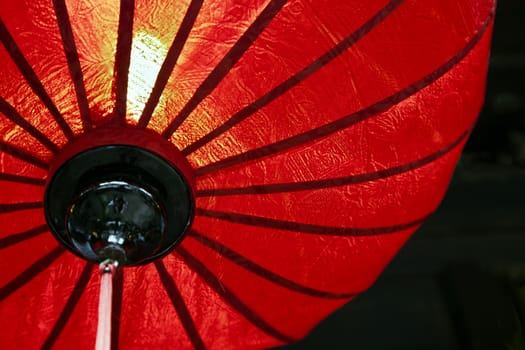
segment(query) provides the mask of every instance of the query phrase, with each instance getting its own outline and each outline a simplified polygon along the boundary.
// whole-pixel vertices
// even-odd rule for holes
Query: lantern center
[[[47,186],[44,200],[46,220],[55,237],[72,252],[90,261],[101,262],[109,259],[117,261],[119,265],[137,265],[147,263],[168,253],[180,242],[193,219],[194,205],[190,167],[170,142],[157,139],[158,135],[143,131],[133,131],[122,127],[121,136],[111,135],[111,144],[104,143],[107,132],[97,131],[87,140],[74,141],[72,145],[67,145],[54,163]],[[127,136],[127,144],[123,144],[122,135]]]
[[[78,198],[74,199],[66,213],[66,230],[74,246],[85,255],[124,262],[128,260],[139,261],[146,259],[158,251],[161,242],[166,233],[166,208],[162,207],[161,201],[152,193],[141,187],[122,181],[111,181],[96,184],[83,191]]]

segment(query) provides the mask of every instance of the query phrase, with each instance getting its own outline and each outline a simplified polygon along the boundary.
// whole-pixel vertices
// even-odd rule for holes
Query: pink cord
[[[96,350],[110,350],[111,344],[111,328],[112,288],[113,278],[116,268],[115,262],[110,261],[105,261],[100,264],[101,279],[99,301],[97,334],[96,341]]]

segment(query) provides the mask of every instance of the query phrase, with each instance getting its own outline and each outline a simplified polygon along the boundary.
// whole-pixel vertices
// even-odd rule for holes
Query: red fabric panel
[[[199,326],[200,333],[208,347],[217,349],[256,348],[266,348],[282,344],[255,327],[229,305],[207,285],[201,277],[180,263],[180,257],[174,255],[167,257],[163,260],[170,274],[179,288],[195,323]],[[196,300],[203,300],[203,302],[193,302]]]
[[[153,113],[149,128],[170,139],[185,154],[197,175],[197,215],[188,238],[171,254],[152,265],[124,269],[121,306],[116,312],[120,348],[190,348],[237,349],[266,348],[302,337],[325,316],[370,286],[414,231],[439,204],[482,103],[492,24],[492,1],[415,1],[257,0],[205,1],[187,28],[181,28],[190,7],[199,8],[199,1],[171,0],[153,2],[136,0],[127,101],[127,122],[135,127],[174,38],[187,29],[188,35]],[[30,128],[14,123],[5,105],[0,120],[0,349],[60,348],[93,349],[95,338],[99,281],[97,269],[90,270],[81,259],[62,251],[46,227],[41,205],[48,164],[58,158],[31,134]],[[69,69],[61,37],[53,6],[61,1],[30,0],[0,3],[0,17],[69,127],[77,134],[90,131],[81,126],[90,120],[97,128],[111,119],[115,102],[115,55],[120,1],[115,0],[65,1],[84,82],[90,118],[86,121]],[[60,149],[68,141],[45,104],[21,73],[4,45],[0,44],[0,97]],[[306,136],[303,143],[276,144],[265,157],[256,154],[230,166],[212,168],[225,160],[330,124],[367,110],[367,119],[323,133],[322,128]],[[235,123],[227,120],[263,96],[269,100],[260,102]],[[337,55],[333,51],[321,61],[316,60],[344,40],[356,41]],[[198,141],[226,123],[228,127],[211,140]],[[116,141],[131,138],[133,133],[122,127]],[[164,129],[181,120],[172,137]],[[260,13],[268,13],[267,21],[261,21]],[[10,40],[0,32],[4,44]]]
[[[161,348],[169,344],[174,348],[191,348],[191,344],[174,308],[170,303],[165,288],[157,288],[162,285],[153,263],[147,266],[130,269],[124,276],[122,315],[136,315],[136,317],[122,317],[120,337],[120,347],[126,349],[155,348]],[[169,333],[164,328],[167,324],[170,328]],[[137,338],[137,334],[142,335]],[[148,332],[144,333],[145,328]]]
[[[372,182],[314,190],[251,196],[233,196],[198,198],[197,202],[198,208],[258,216],[307,224],[340,227],[377,227],[395,225],[416,220],[426,216],[433,212],[439,203],[447,187],[460,151],[459,148],[434,163],[412,171]],[[249,201],[250,205],[239,206],[238,202]],[[207,230],[214,230],[211,226]]]
[[[52,0],[44,0],[40,1],[26,1],[4,2],[0,5],[0,14],[15,14],[8,16],[2,15],[2,19],[26,58],[59,110],[63,113],[71,127],[76,133],[82,132],[81,124],[77,112],[77,103],[72,81],[69,72],[62,42],[53,9]],[[12,78],[18,69],[7,66],[0,68],[6,71],[0,74],[3,80],[0,91],[10,84],[4,84],[8,79]],[[53,139],[61,136],[56,133],[55,123],[51,122],[47,125],[42,122],[40,128]],[[28,107],[33,105],[36,101],[27,102],[18,100],[15,104],[19,107]],[[38,120],[32,110],[26,110],[28,118],[34,121]],[[15,96],[22,98],[17,92],[13,94],[4,90],[1,94],[7,97]],[[9,59],[4,56],[1,61],[6,63]],[[23,79],[12,80],[19,84]],[[29,98],[34,99],[35,97],[28,94]],[[2,56],[5,54],[2,47]]]
[[[323,318],[329,313],[348,301],[348,299],[322,300],[285,289],[255,275],[243,269],[190,239],[186,239],[182,246],[193,254],[218,276],[223,276],[221,280],[224,285],[233,290],[246,304],[251,306],[254,312],[284,333],[296,339],[300,339]],[[292,318],[288,316],[293,313],[296,317]]]
[[[266,183],[291,182],[334,177],[371,172],[410,162],[438,151],[451,143],[473,124],[477,116],[484,97],[484,91],[486,66],[480,62],[486,62],[490,43],[490,29],[474,49],[448,73],[424,89],[391,108],[387,111],[319,140],[305,147],[293,148],[286,152],[278,152],[274,157],[268,157],[199,177],[197,184],[198,189],[227,188]],[[230,148],[222,148],[228,150],[228,154],[209,153],[209,157],[218,160],[230,155]],[[203,161],[194,155],[190,155],[189,159],[195,163]],[[290,129],[276,128],[280,132],[290,132]],[[260,132],[271,129],[259,128]],[[338,119],[344,115],[337,115]],[[481,87],[476,89],[471,86]]]
[[[40,159],[47,160],[51,159],[53,157],[52,152],[43,145],[37,140],[26,132],[13,122],[7,118],[4,114],[0,112],[0,116],[1,120],[0,124],[2,128],[0,130],[0,134],[4,136],[4,141],[6,141],[10,144],[21,149],[32,149],[32,154],[37,155]]]
[[[477,12],[477,8],[471,8],[476,20],[464,29],[456,25],[453,16],[463,16],[459,13],[452,13],[446,17],[417,15],[424,12],[428,2],[408,2],[401,5],[367,35],[350,49],[325,66],[317,73],[251,117],[192,156],[196,166],[210,159],[221,158],[290,136],[323,124],[353,112],[386,97],[430,73],[462,48],[473,35],[473,29],[481,26],[486,17],[486,11]],[[283,72],[283,65],[272,62],[272,58],[279,55],[269,53],[251,58],[249,53],[258,52],[257,43],[251,49],[207,100],[203,101],[202,107],[210,106],[208,110],[198,111],[186,121],[191,125],[204,125],[211,130],[220,125],[235,112],[282,81],[281,75],[288,77],[313,59]],[[256,71],[268,79],[252,79],[254,68],[252,62],[257,62]],[[424,58],[419,48],[431,42],[424,52]],[[339,21],[322,18],[322,22],[330,23]],[[295,39],[295,35],[282,39],[290,41]],[[299,52],[297,60],[302,63],[302,56]],[[200,131],[193,131],[188,134],[198,135]],[[435,1],[435,7],[440,6],[441,1]],[[404,25],[409,17],[411,25]]]
[[[0,151],[0,161],[2,165],[2,173],[24,176],[27,176],[39,179],[44,179],[48,173],[43,169],[38,167],[30,164],[11,155],[4,152]]]
[[[152,6],[150,0],[135,1],[136,15],[134,21],[132,55],[129,80],[127,105],[128,109],[128,122],[134,125],[139,118],[150,93],[163,60],[172,42],[176,35],[190,1],[173,0],[157,2],[156,6]],[[167,99],[163,99],[158,109],[164,111]]]
[[[2,269],[2,273],[0,276],[0,285],[4,286],[10,281],[24,271],[29,266],[58,246],[58,244],[49,233],[48,233],[37,236],[29,241],[22,242],[12,246],[2,249],[0,269]],[[23,263],[14,263],[21,260],[23,259]]]
[[[92,118],[95,124],[104,122],[111,112],[114,106],[114,98],[112,89],[114,70],[119,8],[119,0],[91,0],[88,6],[83,2],[75,0],[67,0],[66,3],[81,65]]]
[[[44,190],[43,186],[40,186],[28,184],[14,183],[7,181],[0,181],[0,188],[2,188],[2,191],[0,191],[0,203],[15,203],[23,201],[24,202],[34,202],[41,201],[43,197]]]
[[[41,225],[45,224],[45,220],[44,215],[42,209],[30,209],[7,213],[0,213],[0,227],[2,228],[0,231],[0,238],[4,238],[30,229]],[[38,250],[38,245],[34,248]]]
[[[385,266],[414,231],[416,227],[397,233],[379,236],[345,237],[315,236],[281,230],[270,230],[263,228],[225,222],[220,223],[220,228],[212,231],[205,231],[206,227],[219,224],[216,220],[201,218],[195,226],[196,230],[213,239],[219,240],[228,247],[247,257],[262,266],[291,280],[306,286],[335,293],[360,293],[371,285]],[[272,254],[267,253],[272,250]]]
[[[292,1],[287,3],[266,29],[229,73],[226,78],[181,127],[181,132],[174,135],[174,143],[183,148],[206,132],[219,125],[241,106],[245,105],[311,62],[356,29],[388,3],[384,0],[368,1],[367,6],[350,2],[322,1],[315,1],[308,3],[301,1]],[[320,27],[317,23],[324,23]],[[284,116],[283,111],[278,114]],[[345,21],[341,21],[344,15]],[[275,39],[277,34],[279,39]]]
[[[47,110],[25,81],[6,51],[4,47],[0,45],[0,77],[0,96],[16,109],[18,113],[28,120],[32,125],[36,127],[44,134],[57,144],[64,144],[66,141],[64,134],[56,131],[56,124]],[[17,127],[13,128],[11,123],[7,121],[5,116],[1,115],[1,119],[0,130],[2,134],[1,140],[11,142],[15,145],[28,147],[30,145],[34,146],[25,135],[18,135],[24,133]],[[46,156],[49,160],[50,154],[41,146],[33,148],[33,153],[39,155]]]
[[[175,67],[170,77],[167,88],[150,124],[150,128],[159,132],[163,130],[195,92],[197,88],[240,37],[267,4],[269,0],[241,0],[236,2],[215,1],[211,2],[205,1],[201,9]],[[156,21],[171,25],[173,19],[156,13]],[[159,36],[166,50],[171,44],[171,39],[165,41]]]
[[[70,316],[52,347],[58,349],[65,349],[73,347],[77,349],[86,350],[95,348],[95,340],[98,312],[98,293],[100,286],[98,267],[94,266],[89,282],[80,296],[78,301],[74,307]],[[67,258],[56,264],[58,269],[67,269],[68,266],[72,266],[73,271],[78,271],[86,265],[83,260],[73,256],[69,253],[65,253]],[[70,284],[78,282],[76,278],[58,275],[56,278],[50,279],[49,285],[47,293],[52,293],[55,288],[53,285],[58,284],[60,280],[67,280]],[[57,309],[63,312],[63,308],[60,310],[57,304],[51,312],[57,312]],[[47,323],[53,323],[51,317]],[[40,319],[46,319],[41,314]],[[38,344],[37,347],[41,344],[35,341],[34,344]],[[48,332],[42,332],[48,336]]]
[[[38,349],[44,342],[62,311],[85,264],[68,253],[64,253],[55,263],[31,280],[31,283],[25,285],[0,303],[0,326],[2,330],[2,337],[1,344],[4,349]],[[80,341],[79,334],[82,330],[77,322],[74,329],[70,330],[69,345],[74,344],[77,349],[94,349],[94,339],[84,339]],[[81,316],[90,327],[96,316],[88,312]],[[2,275],[6,271],[11,269],[3,263],[13,264],[13,261],[6,262],[2,251]],[[93,301],[96,301],[96,291],[93,289]],[[41,249],[41,254],[45,253],[47,249]],[[91,288],[96,288],[95,282]],[[61,288],[56,288],[58,283]],[[81,307],[77,311],[82,312]],[[33,244],[38,244],[36,240]]]

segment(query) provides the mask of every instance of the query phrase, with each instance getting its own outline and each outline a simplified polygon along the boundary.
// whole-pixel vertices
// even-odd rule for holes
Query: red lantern
[[[105,209],[125,211],[137,204],[132,221],[151,208],[151,217],[163,233],[157,246],[124,251],[138,257],[116,277],[113,307],[113,342],[123,349],[184,348],[265,348],[300,339],[324,317],[370,286],[402,245],[437,207],[482,104],[494,6],[491,0],[368,1],[266,0],[262,1],[100,0],[34,0],[1,2],[0,47],[0,249],[0,348],[5,349],[62,348],[93,349],[95,340],[99,278],[93,263],[80,258],[88,244],[86,260],[98,261],[101,249],[95,241],[98,216],[92,214],[84,227],[84,209],[96,207],[90,193],[114,199]],[[115,199],[131,188],[133,192],[120,204]],[[74,238],[74,231],[90,235],[86,241]]]

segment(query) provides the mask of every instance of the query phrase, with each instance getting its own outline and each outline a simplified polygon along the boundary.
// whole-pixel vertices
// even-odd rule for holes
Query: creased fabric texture
[[[47,230],[42,208],[48,167],[63,146],[83,133],[115,123],[153,130],[172,142],[185,155],[196,176],[196,216],[192,227],[178,248],[161,260],[146,266],[123,269],[114,282],[113,345],[123,349],[262,349],[301,339],[322,319],[369,287],[409,237],[439,205],[483,101],[494,9],[492,0],[376,0],[364,1],[314,0],[229,0],[213,1],[181,0],[29,0],[0,2],[0,314],[0,349],[94,349],[99,281],[97,268],[64,250]]]

